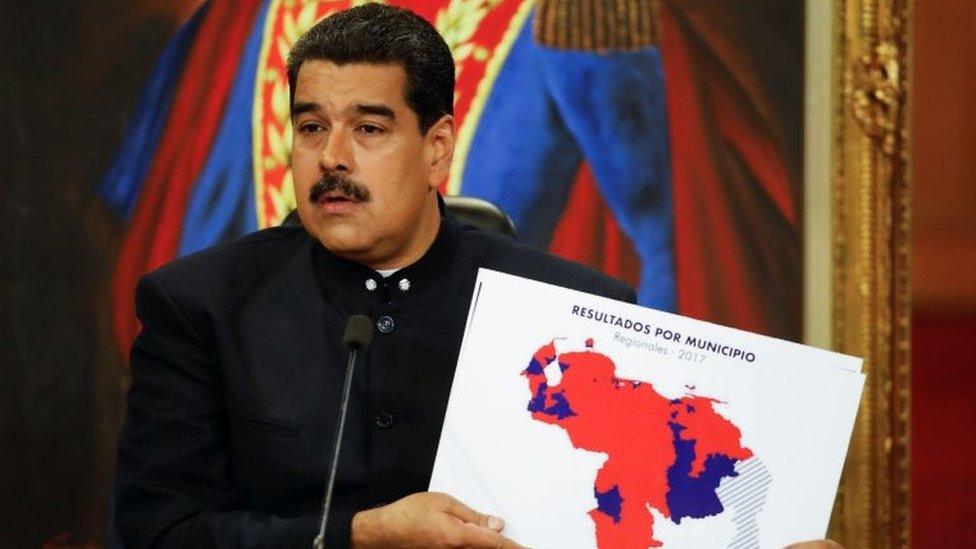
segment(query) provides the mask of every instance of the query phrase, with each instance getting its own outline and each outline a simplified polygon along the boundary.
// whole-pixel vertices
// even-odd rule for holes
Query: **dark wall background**
[[[976,486],[976,405],[976,356],[971,349],[976,336],[976,173],[976,58],[970,53],[976,50],[976,3],[971,0],[915,0],[914,5],[913,50],[912,172],[914,201],[912,271],[914,309],[912,348],[913,371],[912,462],[913,545],[917,547],[976,547],[976,500],[972,497]]]
[[[164,1],[104,0],[88,1],[0,1],[0,207],[0,452],[0,547],[37,547],[61,531],[72,530],[80,540],[101,540],[113,461],[112,448],[121,409],[121,390],[125,382],[125,366],[111,339],[108,306],[108,288],[123,224],[97,200],[94,190],[120,142],[127,116],[153,61],[176,26],[188,16],[198,1]]]

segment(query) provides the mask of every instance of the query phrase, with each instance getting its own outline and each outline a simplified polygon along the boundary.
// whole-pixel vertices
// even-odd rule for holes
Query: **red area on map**
[[[594,484],[594,495],[599,505],[588,513],[595,524],[598,547],[609,548],[661,546],[653,534],[653,517],[646,507],[652,507],[677,524],[684,517],[700,518],[715,515],[724,511],[714,491],[723,478],[735,476],[734,463],[753,456],[751,450],[740,445],[740,429],[713,409],[714,399],[691,395],[672,399],[659,394],[651,384],[617,377],[615,363],[605,355],[589,350],[558,355],[553,342],[537,350],[523,374],[527,377],[532,397],[528,406],[532,419],[563,428],[575,448],[606,453],[608,458],[597,474]],[[562,373],[557,385],[550,386],[544,368],[557,363]]]

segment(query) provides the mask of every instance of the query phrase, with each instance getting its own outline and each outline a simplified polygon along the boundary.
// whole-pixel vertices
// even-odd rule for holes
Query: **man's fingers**
[[[447,495],[448,501],[447,512],[467,523],[471,523],[496,532],[500,532],[504,526],[504,522],[501,518],[477,512],[456,499]]]
[[[487,516],[485,526],[491,530],[495,532],[501,532],[504,527],[504,521],[502,518],[494,516]]]
[[[528,549],[522,546],[496,532],[471,522],[467,522],[461,525],[464,532],[463,540],[466,546],[478,549]]]

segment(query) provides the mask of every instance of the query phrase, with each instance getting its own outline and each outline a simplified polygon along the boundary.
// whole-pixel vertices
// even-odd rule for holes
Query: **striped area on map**
[[[757,518],[765,503],[767,493],[772,477],[764,464],[759,458],[754,457],[737,463],[735,469],[737,476],[729,479],[721,484],[716,492],[726,511],[731,513],[736,532],[728,547],[732,549],[750,549],[759,547],[759,534]]]

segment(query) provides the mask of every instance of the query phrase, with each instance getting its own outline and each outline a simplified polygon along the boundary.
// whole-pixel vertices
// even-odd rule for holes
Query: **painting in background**
[[[800,339],[802,233],[803,3],[765,0],[737,4],[720,0],[405,0],[387,2],[408,7],[433,22],[453,50],[458,78],[454,109],[460,135],[454,165],[443,192],[488,198],[512,217],[522,240],[591,265],[635,285],[641,304],[793,340]],[[360,1],[290,0],[239,1],[215,0],[205,3],[168,44],[147,81],[114,164],[99,188],[100,195],[127,223],[113,282],[113,312],[118,348],[127,350],[139,328],[132,303],[139,276],[173,259],[280,222],[294,206],[289,167],[290,122],[285,61],[290,46],[320,18]]]

